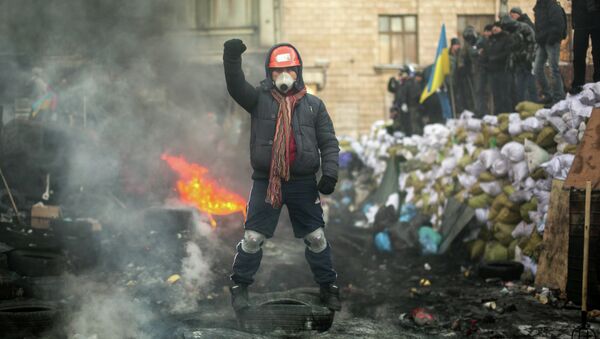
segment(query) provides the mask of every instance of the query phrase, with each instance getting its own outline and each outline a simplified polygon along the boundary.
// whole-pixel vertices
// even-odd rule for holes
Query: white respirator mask
[[[295,81],[292,77],[288,72],[284,72],[279,75],[275,81],[275,85],[279,91],[283,93],[287,93],[292,87]]]

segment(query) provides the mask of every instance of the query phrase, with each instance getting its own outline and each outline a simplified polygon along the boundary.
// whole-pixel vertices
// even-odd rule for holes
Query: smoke
[[[222,176],[222,184],[246,195],[250,173],[245,132],[249,118],[237,114],[225,88],[222,67],[218,61],[189,62],[190,56],[202,52],[202,47],[173,36],[177,1],[161,0],[46,0],[8,0],[0,2],[0,101],[5,107],[4,119],[18,111],[13,105],[15,99],[31,97],[31,69],[41,67],[43,79],[59,97],[56,111],[41,118],[47,122],[73,126],[79,132],[76,138],[58,148],[68,162],[65,169],[51,174],[52,204],[61,204],[65,218],[93,217],[105,224],[99,270],[73,278],[65,287],[78,306],[68,315],[67,331],[70,337],[93,338],[143,338],[157,336],[150,330],[162,313],[194,311],[196,300],[211,293],[211,284],[217,278],[211,267],[223,253],[222,246],[206,222],[195,216],[188,233],[167,227],[178,223],[164,223],[153,229],[134,211],[152,206],[162,206],[173,194],[173,176],[160,159],[161,153],[180,154]],[[180,274],[181,279],[173,284],[166,281],[172,274]],[[253,67],[262,68],[261,61]]]

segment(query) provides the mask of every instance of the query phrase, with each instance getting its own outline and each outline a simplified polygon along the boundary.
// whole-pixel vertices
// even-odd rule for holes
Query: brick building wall
[[[418,38],[418,64],[423,66],[431,63],[434,59],[442,23],[446,24],[448,39],[456,35],[459,15],[497,15],[500,1],[494,0],[464,1],[460,0],[385,0],[371,1],[349,0],[306,0],[302,1],[282,0],[280,24],[281,40],[290,42],[296,45],[302,55],[305,65],[310,66],[327,64],[325,88],[315,93],[324,100],[335,124],[338,134],[355,135],[368,131],[373,122],[386,117],[391,98],[386,89],[387,81],[397,70],[380,64],[378,43],[379,39],[378,16],[383,15],[400,15],[409,14],[417,16]],[[533,7],[536,0],[509,1],[509,7],[519,6],[533,18]],[[568,12],[567,1],[563,1]]]

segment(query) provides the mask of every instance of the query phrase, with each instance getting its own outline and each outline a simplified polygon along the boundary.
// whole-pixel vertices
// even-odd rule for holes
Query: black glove
[[[331,177],[324,175],[323,175],[318,184],[318,190],[323,194],[328,195],[333,193],[337,182],[337,180]]]
[[[224,43],[224,57],[230,59],[238,59],[241,55],[247,48],[245,44],[239,39],[230,39]]]

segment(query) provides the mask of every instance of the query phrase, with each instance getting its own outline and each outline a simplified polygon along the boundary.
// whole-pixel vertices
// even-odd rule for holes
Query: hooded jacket
[[[537,0],[535,7],[534,5],[535,21],[535,32],[536,42],[541,45],[552,45],[558,43],[562,40],[566,25],[565,19],[562,8],[556,0]]]
[[[573,29],[579,30],[580,29],[588,30],[593,30],[600,29],[600,0],[572,0],[572,21]]]
[[[301,66],[297,68],[297,77],[293,91],[301,90],[304,86],[302,75],[302,60],[298,51],[290,44],[284,43],[273,46],[266,55],[265,67],[266,77],[256,88],[247,82],[241,66],[241,58],[229,59],[224,55],[224,68],[227,87],[229,93],[236,102],[251,115],[250,159],[254,171],[252,178],[256,180],[264,180],[268,179],[279,104],[272,96],[271,91],[275,88],[268,65],[272,51],[279,46],[288,46],[294,49],[298,56]],[[322,101],[317,97],[308,93],[297,102],[292,117],[292,128],[296,146],[296,156],[290,170],[290,180],[297,180],[314,178],[320,167],[323,174],[337,180],[338,174],[339,143],[336,137],[332,121]]]

